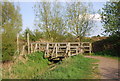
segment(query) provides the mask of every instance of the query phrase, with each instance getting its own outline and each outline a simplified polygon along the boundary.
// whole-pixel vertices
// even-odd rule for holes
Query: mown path
[[[118,65],[120,65],[120,62],[119,64],[118,60],[110,58],[99,56],[85,56],[85,57],[97,59],[99,60],[98,65],[98,69],[99,67],[101,79],[118,79],[119,78],[120,80],[120,73],[119,75],[120,69],[119,70]]]

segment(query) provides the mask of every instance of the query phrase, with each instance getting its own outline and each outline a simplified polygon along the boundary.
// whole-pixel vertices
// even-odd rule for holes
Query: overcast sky
[[[34,17],[35,19],[33,7],[34,6],[34,2],[21,2],[19,3],[21,8],[20,14],[21,13],[22,14],[23,24],[23,28],[22,26],[23,30],[23,32],[26,28],[30,28],[32,30],[36,29],[35,25],[34,27]],[[104,31],[101,29],[103,29],[101,21],[100,23],[101,18],[100,20],[100,16],[97,12],[95,15],[95,19],[93,19],[97,22],[95,23],[96,25],[95,24],[94,29],[95,30],[91,31],[91,35],[90,36],[102,35],[100,34]],[[94,11],[96,12],[100,9],[101,10],[104,6],[105,2],[92,2]]]

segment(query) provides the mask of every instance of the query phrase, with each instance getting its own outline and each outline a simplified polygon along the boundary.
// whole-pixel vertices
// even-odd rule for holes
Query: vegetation
[[[43,38],[43,33],[41,32],[37,29],[33,31],[31,31],[28,27],[21,36],[20,39],[21,37],[21,39],[26,41],[27,39],[27,33],[29,33],[29,40],[32,41],[37,41],[41,38]]]
[[[90,4],[84,4],[80,2],[72,2],[68,4],[66,3],[56,3],[58,2],[52,3],[46,2],[42,2],[40,3],[36,3],[34,8],[36,19],[36,26],[40,28],[48,40],[53,41],[58,41],[62,38],[64,41],[64,36],[65,36],[69,33],[75,37],[78,37],[79,38],[79,42],[84,36],[88,35],[89,31],[92,29],[93,25],[93,21],[92,18],[94,17],[90,17],[90,14],[88,14],[93,12]],[[63,4],[65,5],[67,6],[63,6]]]
[[[4,67],[3,70],[3,79],[34,79],[32,78],[37,79],[86,79],[99,78],[96,75],[97,71],[98,73],[97,66],[95,63],[99,60],[92,59],[90,58],[86,58],[80,55],[75,56],[71,57],[68,58],[56,64],[57,67],[53,70],[51,72],[49,65],[48,67],[49,62],[48,60],[43,58],[43,54],[45,53],[39,52],[35,52],[37,53],[30,54],[26,56],[23,57],[14,63],[12,66],[8,67]]]
[[[97,54],[101,55],[116,56],[120,57],[120,49],[119,51],[120,47],[119,48],[120,44],[120,16],[119,12],[120,8],[120,1],[116,2],[107,2],[104,8],[103,7],[103,12],[101,13],[103,25],[105,29],[105,31],[103,31],[107,34],[109,34],[109,37],[106,39],[99,41],[94,42],[93,45],[93,52],[95,52]],[[96,47],[97,45],[97,49]]]
[[[66,21],[67,19],[66,23],[67,21],[67,26],[70,28],[67,28],[71,30],[69,31],[79,39],[79,41],[82,41],[82,38],[88,35],[91,30],[93,27],[94,23],[92,19],[94,18],[94,16],[92,17],[91,18],[90,13],[93,13],[92,6],[92,5],[88,3],[87,5],[86,3],[86,5],[80,2],[72,2],[68,4],[67,5],[67,12],[66,10],[67,15],[65,16],[67,16]]]
[[[45,68],[49,67],[48,66],[49,61],[48,60],[43,58],[43,54],[45,53],[39,52],[35,52],[37,53],[33,53],[26,56],[23,57],[25,58],[21,57],[21,61],[20,59],[15,63],[11,66],[13,67],[9,66],[11,67],[7,67],[3,68],[3,75],[2,75],[4,79],[31,79],[35,77],[33,76],[36,76],[40,74],[46,70]]]
[[[34,8],[36,19],[36,26],[40,28],[40,31],[41,29],[44,33],[44,34],[48,40],[55,41],[57,40],[56,37],[60,37],[56,35],[63,35],[65,31],[64,28],[65,30],[64,22],[63,18],[60,13],[61,7],[60,9],[60,4],[56,3],[44,2],[39,2],[41,3],[36,3]]]
[[[111,55],[110,56],[110,52],[106,52],[104,51],[102,52],[92,53],[93,56],[101,56],[109,58],[116,59],[119,61],[120,61],[120,57],[115,56]]]
[[[56,68],[51,71],[52,70],[49,70],[43,74],[42,75],[38,75],[34,78],[41,79],[91,79],[95,78],[93,79],[98,78],[95,74],[96,74],[97,70],[97,65],[93,63],[95,63],[99,60],[92,59],[90,58],[86,58],[80,55],[78,55],[76,56],[70,57],[57,64],[56,63]]]
[[[22,22],[21,14],[19,13],[20,9],[19,6],[15,6],[13,3],[7,2],[3,2],[2,5],[2,57],[3,57],[2,61],[7,61],[12,60],[17,48],[16,49],[17,45],[16,47],[16,42],[17,32],[18,34],[21,30]]]
[[[120,38],[116,35],[113,36],[111,36],[108,38],[103,40],[97,41],[93,43],[93,52],[99,54],[106,55],[116,56],[120,57],[120,53],[119,55],[120,51],[119,48],[120,50],[119,44],[120,46]],[[98,46],[99,46],[99,47],[98,48]],[[100,53],[98,53],[98,52],[99,52]]]
[[[117,2],[107,2],[101,13],[102,22],[105,30],[105,34],[109,34],[109,37],[106,39],[98,41],[93,40],[92,38],[86,37],[85,36],[89,35],[90,31],[91,30],[92,30],[94,24],[93,19],[90,14],[93,13],[92,7],[91,4],[79,2],[63,3],[65,4],[54,2],[56,3],[45,2],[35,3],[34,7],[35,17],[36,18],[35,22],[35,26],[39,28],[33,31],[32,31],[28,28],[22,33],[20,35],[20,39],[23,43],[22,42],[21,49],[24,45],[26,50],[27,48],[26,43],[27,33],[29,33],[30,37],[30,42],[39,41],[39,39],[44,39],[50,42],[76,42],[80,41],[89,42],[93,42],[93,50],[94,54],[99,55],[116,56],[120,57],[120,13],[119,15],[120,9],[120,1]],[[44,53],[40,52],[38,52],[22,56],[18,55],[18,59],[14,59],[14,55],[18,54],[17,47],[17,34],[19,34],[22,29],[21,27],[22,25],[22,20],[19,6],[16,4],[8,2],[2,2],[2,4],[0,2],[0,5],[2,5],[2,35],[2,57],[3,65],[7,64],[11,66],[8,66],[3,68],[3,78],[8,79],[12,78],[21,79],[31,79],[35,78],[40,79],[90,79],[97,78],[96,74],[97,70],[96,70],[97,65],[95,64],[98,60],[82,57],[84,56],[79,55],[71,57],[68,58],[56,64],[56,68],[51,71],[48,66],[49,62],[48,59],[44,59],[43,57]],[[96,37],[92,37],[95,38],[100,37],[99,35]],[[11,61],[15,63],[11,64]],[[20,43],[19,46],[20,48]]]
[[[108,33],[109,35],[116,34],[116,32],[119,36],[120,30],[120,13],[119,15],[120,9],[120,1],[116,2],[107,2],[103,9],[103,12],[101,14],[102,18],[101,16],[103,24],[105,31],[105,33]]]

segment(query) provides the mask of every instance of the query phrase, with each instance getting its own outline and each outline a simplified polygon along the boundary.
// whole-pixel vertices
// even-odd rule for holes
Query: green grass
[[[48,71],[41,75],[38,75],[34,78],[41,79],[90,79],[95,78],[96,74],[96,69],[93,69],[93,67],[97,67],[97,66],[96,64],[92,64],[94,63],[98,61],[98,60],[93,59],[89,58],[86,58],[80,55],[75,56],[71,57],[70,57],[61,62],[57,64],[57,67],[53,70],[52,71],[48,70]]]
[[[97,60],[89,58],[86,58],[80,55],[75,56],[67,58],[60,62],[55,65],[57,66],[54,70],[50,71],[49,68],[51,68],[47,65],[51,62],[48,61],[48,59],[43,59],[43,53],[41,52],[35,52],[37,53],[30,54],[26,56],[20,60],[17,61],[19,62],[15,62],[12,67],[9,67],[3,68],[3,79],[89,79],[96,78],[93,76],[96,76],[96,69],[92,68],[95,67],[97,67],[97,65],[92,63],[96,63],[97,61]],[[28,60],[25,60],[26,59]]]
[[[16,79],[30,79],[35,78],[33,77],[41,73],[45,70],[46,67],[47,69],[49,61],[47,59],[43,59],[43,53],[41,52],[35,52],[37,53],[30,54],[24,57],[28,59],[24,64],[24,62],[20,60],[15,64],[12,66],[10,72],[9,69],[8,71],[9,67],[5,69],[3,69],[3,78],[7,79],[11,78]]]
[[[98,53],[100,54],[94,53],[91,55],[96,56],[101,56],[109,58],[115,59],[119,61],[120,61],[120,57],[108,55],[109,54],[102,54]]]
[[[120,61],[120,58],[116,50],[110,49],[112,50],[105,50],[100,52],[92,53],[92,55],[97,56],[101,56],[109,58],[115,59]]]

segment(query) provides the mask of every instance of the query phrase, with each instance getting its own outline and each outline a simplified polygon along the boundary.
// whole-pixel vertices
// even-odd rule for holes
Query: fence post
[[[17,32],[17,51],[19,55],[19,34]]]
[[[28,51],[28,55],[30,53],[30,49],[29,42],[29,33],[27,33],[27,39]]]

